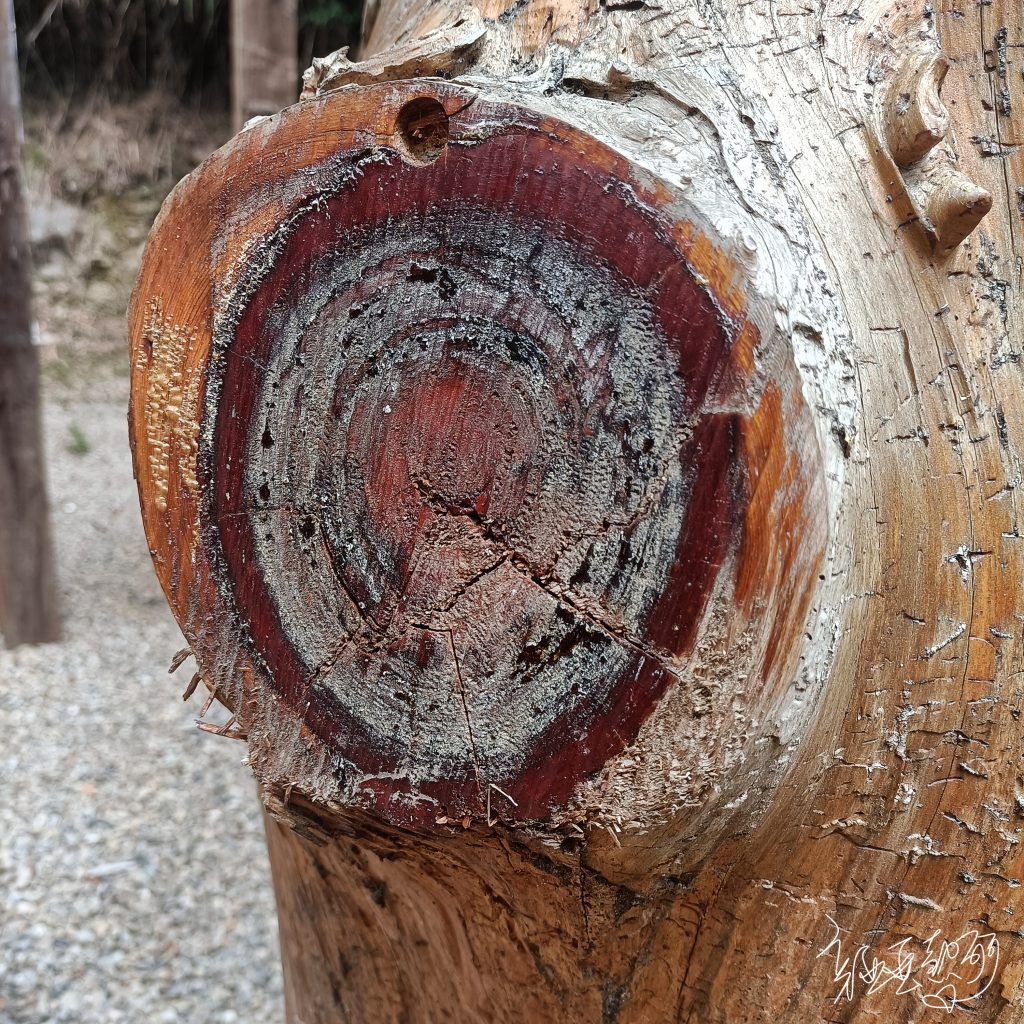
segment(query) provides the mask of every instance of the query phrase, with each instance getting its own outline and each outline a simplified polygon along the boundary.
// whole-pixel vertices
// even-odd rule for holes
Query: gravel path
[[[155,581],[138,514],[123,401],[48,405],[46,411],[52,501],[65,639],[59,644],[0,653],[0,1024],[214,1024],[218,1022],[277,1024],[283,1016],[272,894],[254,784],[242,762],[243,744],[198,733],[194,724],[201,698],[179,699],[192,670],[191,660],[171,679],[165,668],[183,642]]]

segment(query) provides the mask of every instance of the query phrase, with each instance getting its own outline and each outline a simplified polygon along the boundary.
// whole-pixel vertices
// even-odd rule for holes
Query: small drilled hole
[[[429,164],[438,158],[449,141],[449,130],[448,117],[441,103],[431,97],[418,97],[405,104],[399,112],[396,124],[396,139],[403,154],[411,163]]]

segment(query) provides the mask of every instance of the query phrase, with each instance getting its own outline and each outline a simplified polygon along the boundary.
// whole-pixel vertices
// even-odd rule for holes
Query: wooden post
[[[231,0],[231,45],[232,115],[236,130],[253,117],[272,114],[296,101],[299,83],[297,0]]]
[[[1018,1024],[1024,974],[1018,909],[1024,827],[1019,757],[1024,690],[1024,556],[1017,498],[1024,431],[1020,224],[1023,12],[1016,0],[921,9],[899,3],[791,5],[663,0],[659,4],[532,0],[482,6],[383,0],[373,8],[364,62],[338,55],[314,64],[302,103],[238,136],[175,191],[154,230],[132,305],[132,436],[143,511],[158,574],[210,689],[235,715],[223,732],[244,740],[266,804],[290,1021],[663,1024],[669,1022],[917,1020],[929,1009],[969,1009],[978,1021]]]
[[[9,645],[56,640],[58,628],[40,424],[38,352],[33,343],[31,303],[31,261],[21,165],[22,131],[14,18],[12,0],[0,0],[0,633]]]

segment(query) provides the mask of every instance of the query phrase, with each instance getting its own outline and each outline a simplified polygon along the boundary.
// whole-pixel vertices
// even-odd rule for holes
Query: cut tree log
[[[0,636],[10,646],[56,640],[59,633],[40,422],[38,350],[34,344],[31,304],[31,259],[21,163],[22,127],[14,19],[12,0],[0,0]]]
[[[1023,600],[1016,498],[1022,430],[1020,274],[1024,13],[1002,0],[966,12],[889,3],[794,5],[516,3],[475,9],[385,1],[367,8],[367,60],[328,57],[308,72],[303,101],[241,134],[178,187],[155,225],[132,304],[132,437],[143,512],[158,574],[210,690],[229,708],[264,796],[291,1022],[586,1022],[916,1020],[930,1008],[971,1010],[982,1021],[1021,1021],[1020,925],[1014,915],[1024,803],[1020,743]]]

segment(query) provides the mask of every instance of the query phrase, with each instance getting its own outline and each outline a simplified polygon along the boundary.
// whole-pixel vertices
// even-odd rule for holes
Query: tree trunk
[[[297,0],[231,0],[231,55],[232,115],[236,130],[251,118],[272,114],[295,100],[298,80],[298,37]]]
[[[31,262],[21,166],[22,129],[14,20],[12,0],[0,0],[0,635],[10,645],[56,640],[58,628],[40,428],[38,352],[33,343],[31,304]]]
[[[144,514],[159,576],[210,688],[232,711],[266,802],[290,1022],[611,1022],[919,1020],[930,1008],[971,1010],[980,1021],[1019,1022],[1024,969],[1015,894],[1020,885],[1024,782],[1020,753],[1024,625],[1018,486],[1024,417],[1021,383],[1024,15],[1015,0],[973,7],[692,2],[459,4],[382,0],[366,9],[367,60],[319,60],[307,76],[304,102],[238,136],[174,192],[153,232],[132,306],[134,452]]]

